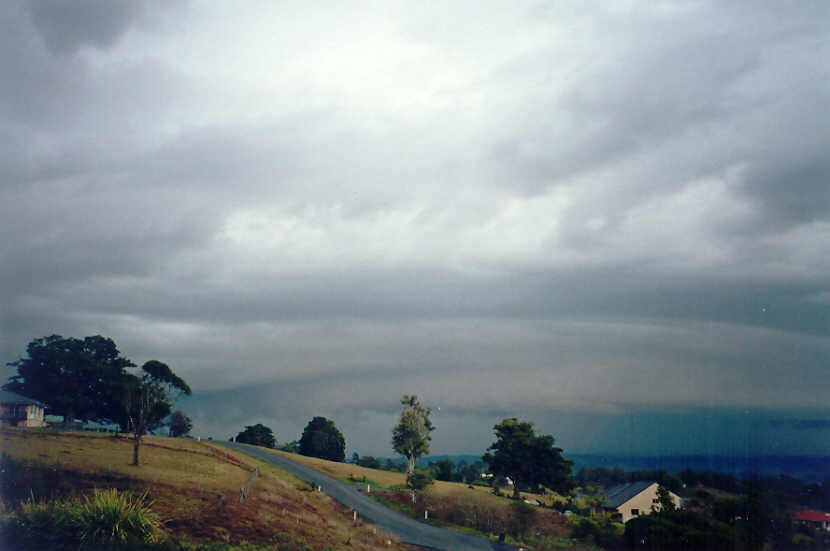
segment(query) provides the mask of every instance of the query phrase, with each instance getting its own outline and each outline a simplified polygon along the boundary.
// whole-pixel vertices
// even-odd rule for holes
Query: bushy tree
[[[434,472],[436,480],[445,481],[454,481],[454,475],[455,465],[450,459],[444,459],[437,462],[430,462],[430,467]]]
[[[513,501],[507,519],[507,530],[514,537],[519,538],[525,535],[536,523],[538,516],[537,507],[522,501]]]
[[[236,442],[256,445],[271,448],[276,448],[276,440],[271,429],[261,424],[257,424],[252,426],[246,426],[244,430],[239,433],[236,438]]]
[[[407,475],[406,484],[409,489],[413,491],[422,491],[432,484],[434,480],[429,471],[418,469]]]
[[[415,460],[429,452],[430,434],[434,429],[429,417],[431,410],[422,406],[419,401],[417,396],[404,395],[401,401],[403,407],[398,424],[393,429],[393,447],[396,452],[406,457],[408,462],[407,467],[407,474],[414,474]]]
[[[358,459],[357,465],[368,468],[377,469],[381,469],[382,464],[379,458],[372,456],[363,456]]]
[[[176,410],[171,416],[169,423],[170,436],[175,437],[179,437],[187,435],[192,429],[192,420],[184,414],[181,410]]]
[[[556,491],[565,491],[572,486],[571,467],[572,463],[561,455],[562,449],[554,446],[555,440],[552,435],[535,435],[532,422],[520,422],[515,418],[509,418],[494,426],[497,439],[489,448],[483,459],[488,464],[490,472],[497,476],[505,476],[510,478],[514,485],[514,499],[520,499],[520,488],[542,485]]]
[[[53,335],[32,340],[27,347],[27,357],[7,364],[18,371],[2,389],[45,402],[52,413],[64,416],[65,421],[80,420],[119,421],[123,415],[122,400],[124,383],[128,380],[128,373],[125,369],[136,365],[121,355],[113,340],[99,335],[89,336],[82,339]]]
[[[338,462],[342,462],[345,457],[345,440],[341,432],[332,421],[324,417],[316,416],[306,426],[299,441],[299,453],[306,456],[311,456]]]

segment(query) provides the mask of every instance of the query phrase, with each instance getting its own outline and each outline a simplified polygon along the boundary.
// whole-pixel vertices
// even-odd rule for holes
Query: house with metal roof
[[[796,512],[793,516],[793,519],[796,523],[822,530],[830,531],[830,513],[813,510],[804,510]]]
[[[44,419],[44,411],[47,406],[42,402],[16,394],[11,392],[0,390],[0,421],[4,424],[22,427],[42,427],[46,426]]]
[[[641,515],[649,514],[654,510],[660,510],[660,505],[657,495],[658,483],[651,481],[638,481],[615,486],[606,491],[604,509],[609,512],[620,515],[622,523]],[[681,498],[674,493],[668,492],[678,508],[681,504]]]

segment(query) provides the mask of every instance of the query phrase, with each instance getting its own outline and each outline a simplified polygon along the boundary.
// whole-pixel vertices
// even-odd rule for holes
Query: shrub
[[[133,548],[157,542],[161,523],[157,515],[151,511],[145,501],[145,494],[134,498],[128,494],[121,494],[113,490],[95,490],[92,496],[85,497],[80,500],[37,502],[31,498],[22,504],[19,511],[3,520],[3,531],[7,541],[24,549],[35,549],[57,551],[72,549],[118,549]]]
[[[515,537],[520,537],[527,533],[536,522],[538,514],[535,506],[519,501],[515,501],[510,504],[510,512],[507,521],[508,532]]]
[[[84,497],[78,506],[77,523],[81,544],[95,548],[122,546],[126,544],[149,543],[156,541],[161,522],[156,514],[151,511],[145,502],[146,493],[134,498],[128,494],[118,492],[114,489],[108,490],[95,490],[92,497]]]

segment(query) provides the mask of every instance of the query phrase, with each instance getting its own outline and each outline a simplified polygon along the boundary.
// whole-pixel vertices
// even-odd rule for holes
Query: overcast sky
[[[226,2],[9,0],[0,5],[0,359],[19,359],[29,341],[48,334],[111,336],[130,360],[162,359],[193,386],[195,396],[179,404],[194,420],[196,434],[223,439],[258,421],[273,428],[280,442],[296,439],[312,415],[327,415],[344,431],[350,452],[391,456],[391,431],[402,395],[416,393],[434,410],[433,453],[482,453],[492,440],[492,425],[506,416],[532,420],[568,451],[642,453],[830,453],[830,2],[617,1],[403,2]]]

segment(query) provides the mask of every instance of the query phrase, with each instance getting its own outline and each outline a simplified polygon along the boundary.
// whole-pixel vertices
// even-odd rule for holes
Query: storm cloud
[[[591,7],[579,2],[455,3],[440,7],[385,2],[296,8],[268,3],[241,6],[195,2],[42,2],[5,2],[0,13],[0,335],[0,355],[8,362],[20,357],[31,339],[50,334],[111,336],[134,362],[161,358],[189,382],[196,396],[180,405],[195,418],[197,434],[226,437],[257,421],[275,427],[279,441],[294,440],[312,415],[328,415],[342,427],[352,450],[390,456],[389,433],[401,394],[418,393],[436,414],[435,453],[478,453],[489,444],[491,425],[506,416],[526,416],[572,451],[695,452],[775,451],[779,453],[830,453],[830,440],[800,438],[828,415],[826,369],[830,352],[830,135],[827,3],[624,2]]]

